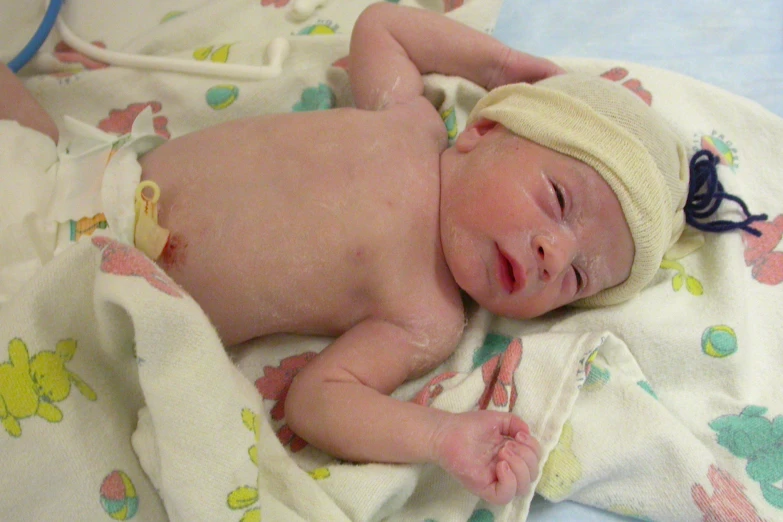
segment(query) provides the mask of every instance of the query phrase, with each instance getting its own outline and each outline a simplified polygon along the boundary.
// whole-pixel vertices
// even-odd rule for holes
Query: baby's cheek
[[[591,292],[591,295],[599,292],[610,287],[621,283],[627,278],[627,274],[623,273],[613,273],[607,261],[609,255],[601,253],[591,258],[588,262],[586,268],[588,274],[598,282],[595,286],[595,290]]]

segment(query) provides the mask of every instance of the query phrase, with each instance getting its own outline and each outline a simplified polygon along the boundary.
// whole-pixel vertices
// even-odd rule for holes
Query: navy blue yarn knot
[[[741,198],[725,192],[722,185],[718,179],[716,166],[719,162],[719,158],[706,149],[702,149],[693,156],[690,162],[690,181],[687,200],[684,209],[687,224],[699,230],[718,233],[732,230],[741,229],[755,236],[761,236],[761,232],[749,225],[754,222],[767,220],[767,214],[754,215],[750,213],[745,203]],[[715,214],[721,204],[725,200],[730,200],[739,205],[745,215],[745,219],[737,222],[725,220],[703,221]]]

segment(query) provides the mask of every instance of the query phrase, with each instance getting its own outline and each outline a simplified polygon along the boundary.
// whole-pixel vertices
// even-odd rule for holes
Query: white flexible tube
[[[294,0],[294,2],[290,12],[291,17],[295,20],[300,21],[304,20],[312,16],[316,10],[322,8],[327,4],[328,0]]]
[[[103,49],[83,40],[73,33],[64,21],[61,13],[57,20],[56,26],[64,42],[77,51],[95,60],[114,65],[124,67],[211,76],[241,80],[260,80],[273,78],[279,76],[282,70],[282,65],[290,50],[290,45],[287,39],[281,38],[274,38],[268,45],[266,51],[268,65],[259,66],[209,62],[124,53]]]

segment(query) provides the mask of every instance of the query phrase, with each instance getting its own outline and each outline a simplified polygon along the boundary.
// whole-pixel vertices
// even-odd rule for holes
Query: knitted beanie
[[[532,85],[523,83],[503,86],[493,90],[476,105],[469,116],[468,123],[481,117],[500,123],[513,133],[546,147],[581,161],[596,170],[611,188],[618,199],[633,238],[635,253],[630,275],[623,283],[576,302],[576,306],[595,307],[618,303],[631,298],[651,282],[665,254],[679,239],[685,224],[684,207],[688,196],[689,164],[684,147],[662,117],[628,89],[610,80],[586,74],[569,73],[552,77]]]

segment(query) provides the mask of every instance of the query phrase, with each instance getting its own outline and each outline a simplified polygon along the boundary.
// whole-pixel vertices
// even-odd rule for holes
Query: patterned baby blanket
[[[529,423],[547,458],[536,491],[553,501],[569,499],[647,520],[775,520],[783,517],[783,338],[781,334],[783,265],[778,249],[783,233],[781,170],[777,145],[783,142],[783,121],[750,102],[682,76],[629,63],[561,59],[560,64],[619,81],[660,111],[694,150],[707,147],[720,157],[719,175],[728,192],[740,195],[754,212],[768,213],[758,238],[742,232],[708,237],[704,248],[678,262],[665,262],[653,286],[632,302],[605,310],[561,311],[531,322],[497,319],[481,309],[471,310],[465,335],[454,355],[440,367],[394,392],[397,398],[452,411],[490,408],[516,412]],[[294,521],[300,520],[513,521],[526,519],[530,495],[501,507],[482,504],[437,467],[342,463],[308,446],[287,428],[282,407],[291,378],[329,339],[283,335],[252,342],[227,354],[199,306],[142,254],[99,231],[54,259],[0,310],[0,448],[6,477],[0,497],[0,518],[11,520],[161,520]],[[248,114],[326,109],[350,102],[343,65],[352,22],[368,1],[301,2],[284,0],[135,2],[119,9],[96,0],[90,9],[65,14],[75,32],[110,49],[198,62],[268,65],[272,53],[282,60],[281,73],[262,81],[106,66],[73,50],[53,35],[43,53],[27,70],[27,85],[59,122],[65,114],[121,135],[141,110],[151,106],[158,135],[168,138]],[[427,88],[453,137],[482,90],[458,80],[433,76]],[[443,11],[475,27],[490,31],[500,5],[497,1],[422,0],[412,5]],[[266,50],[276,36],[286,40],[284,52]],[[735,218],[728,206],[720,217]]]

